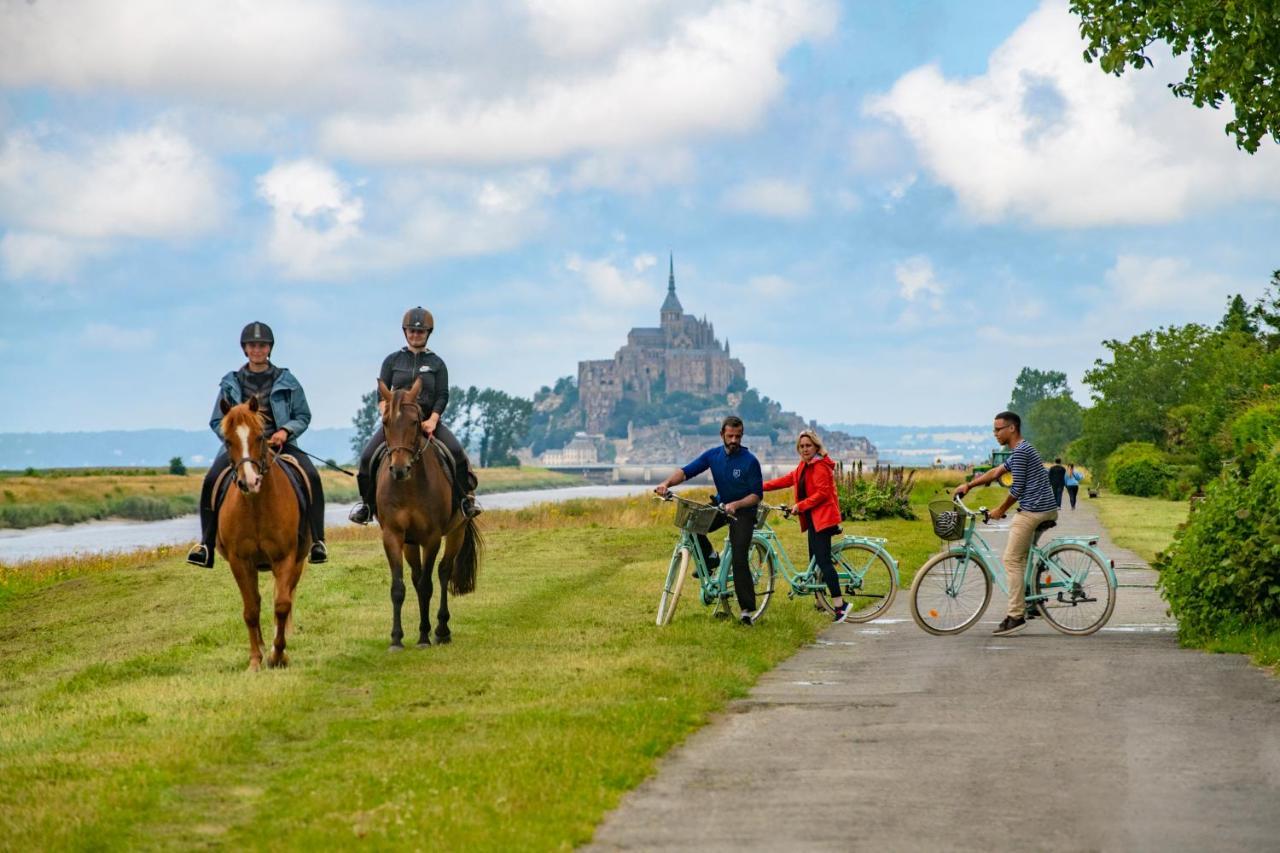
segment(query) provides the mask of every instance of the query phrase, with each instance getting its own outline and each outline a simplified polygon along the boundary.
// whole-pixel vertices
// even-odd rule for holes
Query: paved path
[[[819,640],[761,679],[755,689],[665,759],[656,776],[631,793],[600,826],[591,849],[806,850],[1280,850],[1280,681],[1237,656],[1215,656],[1179,648],[1163,603],[1151,588],[1125,588],[1108,628],[1088,638],[1063,637],[1036,619],[1024,633],[1007,639],[989,636],[1004,609],[994,599],[982,622],[958,637],[931,637],[913,625],[902,595],[889,616],[868,626],[832,625]],[[1154,578],[1137,557],[1102,538],[1101,546],[1121,565],[1120,584],[1150,583]],[[1102,532],[1086,499],[1074,514],[1064,510],[1058,533]]]

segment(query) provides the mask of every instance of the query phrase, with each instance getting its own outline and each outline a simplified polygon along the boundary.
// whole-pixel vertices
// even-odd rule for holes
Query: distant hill
[[[990,452],[998,446],[991,433],[991,424],[971,425],[890,426],[873,424],[832,423],[828,428],[866,437],[878,448],[880,461],[922,466],[932,465],[939,457],[944,464],[979,461],[989,458]]]
[[[0,433],[0,470],[22,470],[28,467],[45,468],[124,466],[165,466],[173,456],[181,456],[187,465],[198,467],[208,464],[219,449],[217,440],[209,430],[150,429],[149,430],[55,433]],[[322,457],[336,459],[341,463],[354,458],[349,443],[354,430],[348,428],[317,428],[306,431],[300,443],[303,450]]]

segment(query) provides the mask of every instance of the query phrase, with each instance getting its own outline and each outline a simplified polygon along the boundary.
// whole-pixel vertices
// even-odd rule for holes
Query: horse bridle
[[[262,445],[263,451],[262,455],[258,457],[247,455],[232,462],[236,483],[242,490],[246,487],[242,484],[240,469],[243,464],[247,463],[255,467],[260,477],[265,479],[267,470],[272,462],[272,451],[264,431],[258,437],[258,442]]]
[[[411,454],[408,464],[412,466],[420,460],[427,447],[428,442],[424,440],[421,428],[421,417],[416,417],[415,422],[415,431],[417,438],[414,448],[406,445],[387,446],[388,464],[390,464],[390,454],[398,450],[403,450]],[[420,404],[415,401],[407,401],[400,404],[401,409],[411,405],[421,414],[422,410]]]

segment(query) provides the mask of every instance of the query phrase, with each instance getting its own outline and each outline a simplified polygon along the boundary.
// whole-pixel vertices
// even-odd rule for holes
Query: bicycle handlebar
[[[655,499],[665,502],[673,500],[703,508],[710,507],[725,515],[736,522],[736,515],[728,511],[723,504],[707,504],[687,499],[676,494],[672,491],[668,490],[667,495],[655,495]]]
[[[952,499],[954,504],[969,517],[981,516],[984,524],[990,523],[989,510],[984,506],[979,508],[976,512],[968,507],[963,500],[963,496],[958,494],[953,494]]]

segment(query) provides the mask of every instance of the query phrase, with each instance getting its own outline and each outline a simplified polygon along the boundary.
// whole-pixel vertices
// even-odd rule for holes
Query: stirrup
[[[328,558],[327,548],[324,541],[320,540],[315,540],[311,547],[308,561],[312,564],[318,564],[327,562]]]
[[[203,568],[213,568],[213,560],[212,555],[207,547],[202,542],[193,547],[189,552],[186,559],[187,563]]]
[[[478,504],[474,494],[468,494],[463,496],[460,502],[460,506],[464,515],[468,518],[474,518],[484,511]]]
[[[368,504],[361,502],[353,506],[349,513],[348,518],[353,524],[366,525],[371,521],[373,514]]]

